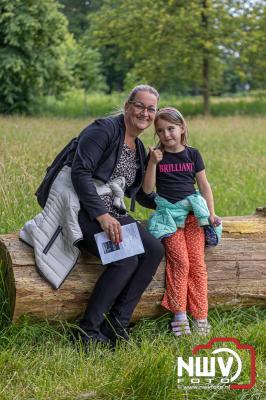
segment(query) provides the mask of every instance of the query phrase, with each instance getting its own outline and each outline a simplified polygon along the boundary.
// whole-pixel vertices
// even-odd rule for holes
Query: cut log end
[[[256,209],[256,213],[262,215],[266,216],[266,206],[261,206],[263,207],[257,207]]]
[[[0,236],[0,301],[2,315],[17,322],[23,314],[27,314],[38,318],[52,320],[73,320],[78,318],[82,315],[90,295],[97,280],[104,268],[95,257],[88,254],[80,257],[76,266],[60,289],[54,290],[36,271],[33,251],[30,247],[20,241],[16,233]],[[208,295],[210,308],[217,307],[228,309],[235,307],[256,305],[266,307],[266,216],[264,212],[258,211],[255,215],[244,217],[229,217],[223,218],[224,235],[221,242],[217,247],[206,249],[206,261],[208,272]],[[133,315],[133,320],[145,317],[155,317],[168,311],[160,306],[165,286],[165,262],[163,261],[160,265],[151,283],[144,293]]]

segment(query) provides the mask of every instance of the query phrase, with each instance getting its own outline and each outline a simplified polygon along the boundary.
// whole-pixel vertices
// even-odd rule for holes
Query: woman
[[[108,184],[117,178],[123,178],[125,182],[125,194],[131,198],[133,204],[135,197],[143,206],[156,207],[152,198],[145,197],[141,188],[144,175],[145,149],[138,136],[153,123],[158,103],[159,95],[155,89],[147,85],[141,85],[134,88],[126,101],[124,114],[97,120],[85,129],[81,135],[73,162],[71,176],[73,185],[80,201],[81,207],[79,214],[79,222],[83,235],[81,246],[93,254],[99,257],[94,235],[102,231],[106,232],[112,242],[117,243],[122,242],[121,226],[134,222],[123,207],[117,208],[113,203],[111,194],[98,195],[95,183],[95,179]],[[137,255],[108,264],[98,280],[92,293],[83,318],[80,324],[82,330],[81,339],[85,345],[95,342],[113,344],[119,336],[128,340],[127,328],[132,314],[142,294],[154,275],[164,253],[163,248],[159,241],[144,230],[141,225],[137,224],[142,241],[145,253]]]

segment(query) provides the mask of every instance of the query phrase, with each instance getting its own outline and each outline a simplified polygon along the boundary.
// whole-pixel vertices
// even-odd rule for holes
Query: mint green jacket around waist
[[[154,199],[157,205],[156,211],[151,216],[148,221],[148,230],[154,237],[159,239],[172,234],[179,228],[184,228],[186,219],[190,211],[192,211],[197,219],[199,226],[203,226],[210,225],[209,218],[210,214],[207,205],[206,201],[198,191],[195,194],[188,196],[184,199],[173,204],[162,197],[158,196]],[[222,225],[214,227],[220,241],[222,231]]]

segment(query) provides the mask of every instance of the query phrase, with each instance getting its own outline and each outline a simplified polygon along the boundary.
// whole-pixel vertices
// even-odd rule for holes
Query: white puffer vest
[[[80,208],[80,203],[71,181],[71,167],[64,166],[59,173],[51,186],[48,198],[44,210],[34,218],[26,223],[20,231],[19,238],[34,248],[35,260],[37,268],[40,274],[51,284],[54,289],[58,289],[62,284],[75,265],[81,251],[75,245],[84,238],[78,222],[78,215]],[[125,177],[118,177],[109,183],[104,183],[95,179],[94,182],[98,195],[111,194],[115,206],[125,210],[125,205],[123,200],[125,185]]]
[[[51,187],[45,207],[36,217],[26,223],[19,233],[19,238],[34,248],[35,259],[37,268],[42,276],[57,290],[73,268],[78,258],[80,251],[74,244],[83,239],[82,233],[78,223],[78,213],[80,209],[80,203],[71,181],[71,168],[65,165],[57,176]]]

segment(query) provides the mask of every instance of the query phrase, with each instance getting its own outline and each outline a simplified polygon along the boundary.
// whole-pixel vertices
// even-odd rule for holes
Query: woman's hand
[[[161,150],[159,149],[154,149],[150,147],[149,146],[149,150],[150,160],[152,163],[157,165],[162,159],[163,158],[163,154]]]
[[[112,242],[117,244],[121,242],[122,242],[122,235],[121,226],[118,220],[111,216],[111,215],[107,213],[96,217],[96,218],[100,225],[102,229],[109,237]]]

